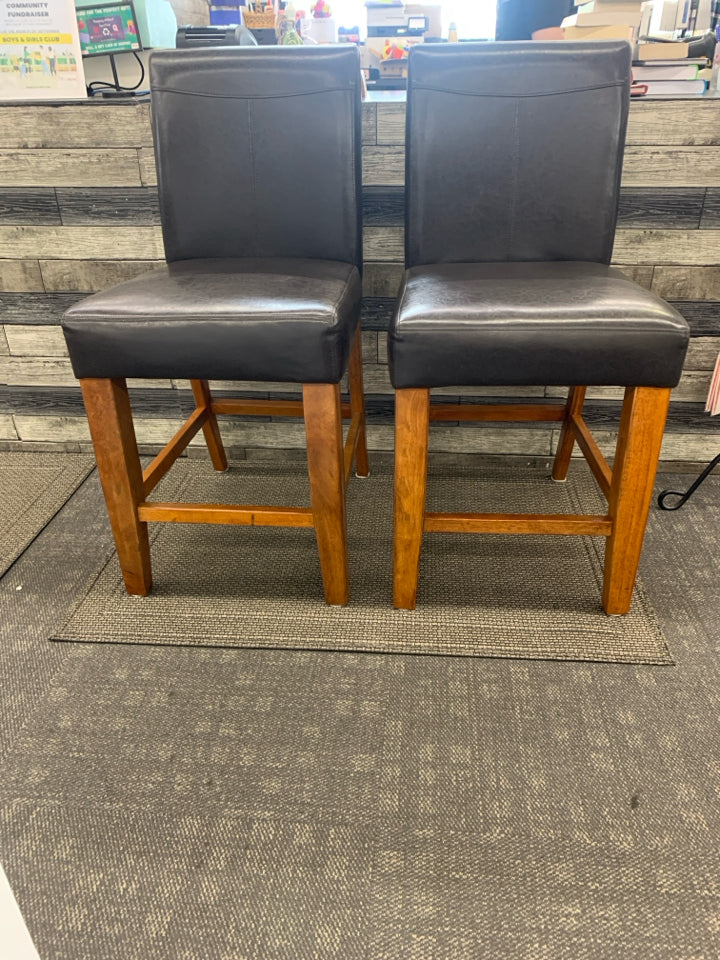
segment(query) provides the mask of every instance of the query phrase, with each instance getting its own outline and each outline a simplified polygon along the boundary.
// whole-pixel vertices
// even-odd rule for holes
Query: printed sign
[[[132,3],[115,2],[99,6],[81,8],[78,12],[79,39],[83,56],[94,56],[141,49]]]
[[[0,100],[50,100],[84,98],[86,94],[74,0],[0,0]]]

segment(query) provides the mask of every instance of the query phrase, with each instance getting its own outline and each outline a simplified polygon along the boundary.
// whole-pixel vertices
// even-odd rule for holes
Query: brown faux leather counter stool
[[[631,50],[625,42],[501,43],[414,47],[410,55],[406,155],[406,269],[389,340],[391,376],[396,392],[394,604],[402,609],[415,606],[421,542],[424,531],[601,535],[607,536],[602,601],[606,613],[625,614],[630,607],[670,395],[680,376],[689,337],[688,324],[674,309],[609,266],[613,245],[629,97]],[[552,477],[564,480],[576,440],[609,504],[604,515],[442,514],[425,512],[425,493],[429,420],[554,421],[562,424]],[[429,404],[430,388],[461,385],[479,388],[512,385],[569,386],[565,404]],[[581,415],[587,385],[609,385],[625,387],[617,447],[611,471]]]
[[[126,587],[129,593],[146,595],[152,584],[147,524],[150,520],[315,527],[327,603],[344,604],[348,599],[345,487],[354,458],[358,475],[368,475],[359,332],[362,251],[360,209],[360,66],[356,48],[284,48],[161,51],[151,56],[152,111],[161,217],[167,266],[83,300],[66,313],[63,326],[75,374],[80,379],[99,470]],[[227,467],[216,414],[304,415],[312,508],[150,502],[149,494],[199,429],[203,430],[215,470]],[[143,473],[141,469],[125,378],[190,379],[197,407],[186,423]],[[302,385],[302,402],[211,398],[208,380],[285,382]],[[340,381],[349,366],[350,404],[341,404]],[[344,445],[342,415],[352,418]]]

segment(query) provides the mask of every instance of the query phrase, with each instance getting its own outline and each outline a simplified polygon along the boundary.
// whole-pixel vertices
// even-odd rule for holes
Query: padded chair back
[[[162,227],[167,262],[200,258],[304,258],[342,261],[361,265],[360,64],[356,47],[245,47],[201,50],[159,51],[151,55],[150,70],[154,135]]]
[[[410,50],[406,142],[406,265],[410,267],[429,263],[570,260],[609,263],[613,246],[629,99],[631,48],[625,41],[419,45]]]

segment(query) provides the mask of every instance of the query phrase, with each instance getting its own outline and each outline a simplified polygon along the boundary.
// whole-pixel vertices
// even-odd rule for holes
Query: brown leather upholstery
[[[464,385],[471,386],[596,384],[666,386],[679,382],[689,335],[687,322],[668,304],[627,278],[620,270],[596,263],[561,261],[533,263],[445,263],[411,268],[405,274],[391,336],[391,375],[395,387]]]
[[[432,45],[414,47],[409,66],[406,177],[406,267],[443,262],[478,262],[568,260],[608,262],[611,257],[629,102],[630,47],[626,42],[592,42]]]
[[[359,313],[361,243],[360,74],[357,49],[328,46],[324,48],[256,47],[154,52],[150,64],[158,187],[167,269],[125,283],[80,302],[65,313],[63,325],[74,372],[79,378],[107,376],[271,380],[301,382],[338,382],[344,371]]]
[[[429,45],[413,49],[409,69],[406,193],[406,273],[388,343],[393,386],[594,384],[675,386],[679,379],[690,333],[686,321],[671,307],[615,270],[607,270],[613,246],[629,99],[630,47],[626,42]]]
[[[181,260],[83,300],[66,312],[64,326],[76,376],[118,376],[302,382],[339,382],[347,366],[349,350],[358,321],[361,295],[361,280],[355,265],[336,261],[280,258],[254,259]]]
[[[330,47],[273,47],[194,50],[191,64],[185,51],[164,51],[151,56],[154,137],[156,148],[161,213],[167,261],[205,257],[298,257],[362,264],[362,241],[360,215],[361,170],[359,165],[360,123],[360,67],[356,48]]]

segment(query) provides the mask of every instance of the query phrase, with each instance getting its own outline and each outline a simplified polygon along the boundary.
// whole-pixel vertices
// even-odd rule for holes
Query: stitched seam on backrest
[[[515,101],[515,111],[513,121],[513,154],[511,159],[512,167],[512,176],[513,180],[512,185],[510,214],[508,218],[509,222],[509,230],[507,252],[507,256],[511,256],[513,248],[517,207],[517,192],[519,176],[520,158],[520,138],[519,121],[520,97]]]
[[[254,134],[252,122],[252,112],[250,103],[248,100],[247,105],[248,133],[250,155],[251,177],[251,198],[253,221],[256,225],[259,225],[259,217],[256,186],[256,172]],[[258,257],[258,229],[252,230],[252,249],[254,257]]]
[[[489,92],[471,91],[421,83],[414,83],[415,89],[468,97],[496,99],[515,99],[536,98],[576,94],[625,86],[627,81],[619,80],[612,82],[557,90],[520,93]]]
[[[304,91],[279,93],[275,94],[226,94],[213,92],[209,93],[192,91],[169,87],[155,87],[153,92],[169,93],[184,96],[218,99],[247,100],[270,99],[285,99],[339,92],[344,93],[354,88],[350,85],[341,87],[323,88]]]

